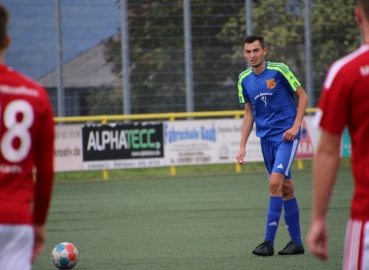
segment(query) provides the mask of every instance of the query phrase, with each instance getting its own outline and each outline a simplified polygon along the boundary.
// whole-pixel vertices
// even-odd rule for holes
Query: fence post
[[[303,168],[303,161],[299,159],[298,158],[297,163],[298,170],[302,170]]]
[[[310,108],[314,106],[314,97],[313,76],[313,67],[312,63],[313,59],[312,53],[311,38],[311,0],[304,0],[305,8],[305,18],[304,22],[305,30],[305,58],[306,56],[305,63],[306,67],[305,69],[306,89],[309,99],[308,103],[308,107]]]
[[[126,116],[131,114],[131,101],[130,78],[130,68],[129,45],[129,30],[128,13],[128,9],[127,0],[120,0],[121,4],[120,3],[121,15],[121,48],[122,60],[121,58],[122,63],[123,83],[123,112]]]
[[[57,109],[58,117],[62,117],[65,116],[65,112],[64,103],[65,96],[63,82],[63,55],[62,34],[61,12],[61,5],[60,0],[55,0],[56,6],[56,12],[57,16],[56,21],[57,29],[57,65],[56,69],[57,73]]]
[[[176,167],[174,166],[170,166],[170,174],[171,176],[175,176],[176,174]],[[172,115],[169,119],[169,121],[174,121],[175,119],[174,115],[173,117]]]
[[[104,180],[108,180],[108,170],[104,169],[106,170],[103,170],[103,178]],[[104,124],[108,123],[107,122],[106,118],[103,118],[101,123]]]
[[[240,173],[241,171],[241,165],[237,162],[235,165],[235,169],[236,173]],[[239,119],[240,117],[239,113],[238,115],[237,113],[234,117],[235,119]]]
[[[191,5],[190,0],[184,0],[183,3],[184,28],[184,39],[185,45],[184,43],[185,51],[185,68],[186,90],[186,112],[194,112],[194,105],[193,82],[193,65],[192,42],[191,19]]]

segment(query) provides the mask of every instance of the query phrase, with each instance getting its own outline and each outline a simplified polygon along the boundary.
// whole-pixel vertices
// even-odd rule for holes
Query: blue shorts
[[[261,148],[268,176],[269,179],[272,172],[275,172],[286,175],[285,179],[291,179],[292,177],[290,167],[294,159],[299,143],[299,139],[295,139],[291,141],[286,141],[286,140],[279,142],[273,142],[269,140],[261,138],[260,142],[261,144]]]

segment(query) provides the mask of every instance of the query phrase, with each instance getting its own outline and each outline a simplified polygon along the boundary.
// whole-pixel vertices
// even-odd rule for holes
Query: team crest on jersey
[[[270,79],[266,81],[266,84],[269,89],[275,88],[276,84],[275,80],[273,79],[275,78],[271,79]]]

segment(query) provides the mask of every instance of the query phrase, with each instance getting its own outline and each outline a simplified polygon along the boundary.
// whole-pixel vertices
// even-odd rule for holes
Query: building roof
[[[98,87],[104,85],[108,85],[112,86],[121,85],[121,80],[118,75],[117,75],[112,72],[113,68],[113,62],[106,62],[104,55],[104,45],[102,41],[101,43],[84,52],[63,64],[63,88],[75,88]],[[58,83],[57,78],[57,69],[55,69],[38,78],[37,82],[46,87],[57,87]]]

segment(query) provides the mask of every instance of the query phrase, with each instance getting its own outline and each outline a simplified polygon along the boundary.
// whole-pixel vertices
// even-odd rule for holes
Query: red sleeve
[[[42,225],[45,224],[48,211],[51,199],[54,177],[54,140],[55,136],[53,116],[52,108],[49,100],[46,95],[44,103],[45,107],[44,112],[41,118],[39,133],[36,140],[35,149],[35,163],[37,171],[36,176],[34,209],[33,220],[34,224]]]
[[[320,127],[326,131],[334,134],[341,135],[345,126],[347,122],[347,115],[349,104],[349,90],[350,88],[347,84],[347,78],[348,74],[344,73],[342,69],[332,75],[332,68],[328,73],[324,84],[324,88],[318,107],[321,110],[322,114],[320,121]]]

